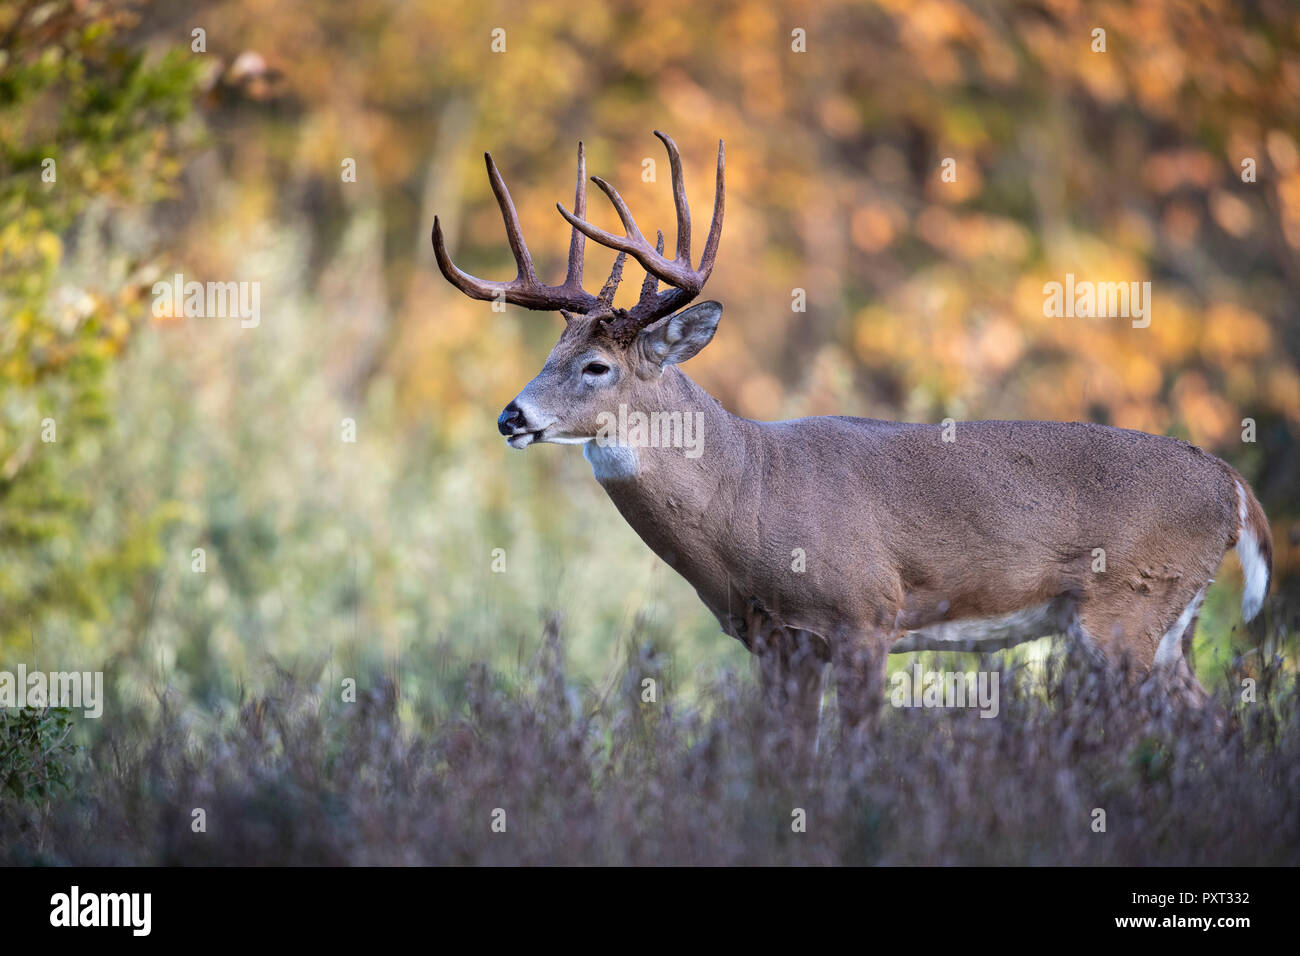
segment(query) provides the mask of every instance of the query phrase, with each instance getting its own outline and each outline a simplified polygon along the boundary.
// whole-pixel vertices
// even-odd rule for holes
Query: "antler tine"
[[[606,308],[612,308],[613,299],[621,280],[627,254],[621,251],[617,256],[611,272],[607,280],[597,298]]]
[[[586,235],[574,227],[571,231],[570,250],[565,285],[581,288],[584,268]],[[575,209],[582,209],[576,214],[585,218],[586,212],[586,173],[585,150],[583,142],[578,142],[577,177],[575,192]]]
[[[699,271],[705,280],[709,277],[714,266],[719,245],[725,211],[725,150],[724,141],[719,139],[715,184],[715,200],[710,229],[700,263]]]
[[[527,285],[538,285],[531,255],[524,241],[517,213],[511,197],[502,177],[490,153],[485,151],[484,156],[491,186],[501,212],[509,244],[517,264],[517,278]]]
[[[655,135],[664,143],[669,155],[678,228],[677,255],[671,261],[663,256],[662,232],[656,247],[652,248],[641,233],[625,202],[614,187],[599,177],[592,179],[611,201],[625,230],[625,235],[620,237],[592,225],[580,216],[570,213],[557,203],[557,209],[572,226],[600,244],[632,256],[643,266],[648,276],[640,301],[626,316],[640,328],[678,308],[698,295],[711,273],[717,254],[725,208],[725,155],[723,141],[719,141],[715,200],[712,223],[699,269],[692,269],[690,254],[691,224],[679,151],[671,137],[656,130]],[[662,292],[654,292],[649,276],[674,287]]]
[[[667,150],[669,157],[677,223],[677,249],[676,258],[690,264],[691,224],[689,209],[684,186],[684,179],[680,154],[675,142],[665,133],[655,130],[653,134],[663,142]]]
[[[654,301],[657,297],[658,278],[654,273],[647,271],[644,280],[638,304]],[[662,230],[657,230],[656,252],[662,254],[664,247],[664,238]]]
[[[516,210],[507,188],[490,154],[484,154],[491,185],[503,217],[508,241],[517,264],[517,276],[506,282],[478,279],[455,266],[447,252],[439,219],[435,216],[432,239],[436,258],[441,272],[456,288],[472,298],[490,300],[503,296],[507,302],[537,310],[566,310],[588,314],[601,301],[581,288],[586,237],[576,228],[571,238],[568,267],[564,283],[556,286],[545,285],[537,279],[531,256],[523,237]],[[575,195],[575,206],[584,210],[586,205],[584,148],[579,142],[578,161],[578,183]]]

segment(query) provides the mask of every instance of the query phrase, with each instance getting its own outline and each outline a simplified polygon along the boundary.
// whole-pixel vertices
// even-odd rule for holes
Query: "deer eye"
[[[600,362],[590,362],[583,369],[583,374],[598,375],[603,375],[609,371],[609,366]]]

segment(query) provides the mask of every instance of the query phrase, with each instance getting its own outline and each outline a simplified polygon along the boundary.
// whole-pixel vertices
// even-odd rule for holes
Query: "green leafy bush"
[[[72,729],[71,710],[64,708],[29,708],[13,710],[0,709],[0,789],[18,800],[39,804],[70,790],[72,775],[71,760],[81,749],[68,740]]]

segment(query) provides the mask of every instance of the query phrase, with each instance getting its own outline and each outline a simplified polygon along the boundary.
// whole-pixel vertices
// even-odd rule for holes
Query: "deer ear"
[[[651,363],[661,367],[684,362],[693,357],[712,340],[722,313],[722,305],[716,301],[706,301],[664,318],[645,328],[638,336],[637,343],[643,354]]]

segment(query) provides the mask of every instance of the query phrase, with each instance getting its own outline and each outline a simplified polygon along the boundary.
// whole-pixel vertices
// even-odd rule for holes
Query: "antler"
[[[691,220],[685,192],[680,154],[672,138],[659,131],[654,131],[669,153],[677,220],[677,253],[673,259],[665,259],[663,233],[658,231],[656,246],[652,248],[639,230],[624,201],[614,188],[598,176],[591,178],[612,201],[626,232],[621,238],[586,222],[585,153],[582,143],[578,148],[578,171],[573,214],[557,203],[560,213],[573,227],[565,282],[555,286],[545,285],[537,278],[512,199],[490,154],[484,154],[489,177],[501,211],[509,243],[517,264],[517,277],[507,282],[485,280],[469,275],[453,264],[446,250],[439,219],[435,217],[432,240],[438,265],[444,276],[463,293],[477,299],[493,300],[503,296],[507,302],[538,310],[560,310],[569,319],[569,313],[589,314],[602,313],[601,320],[612,320],[614,337],[624,341],[649,324],[681,307],[699,294],[712,271],[720,238],[725,202],[723,142],[719,141],[715,203],[710,231],[698,269],[691,268]],[[597,297],[582,289],[586,237],[619,252],[609,277]],[[615,309],[611,304],[629,254],[647,270],[638,304],[630,310]],[[673,288],[658,292],[659,280]]]
[[[609,289],[608,300],[590,294],[582,288],[585,246],[585,236],[575,227],[572,232],[566,277],[562,284],[554,286],[545,285],[537,277],[530,252],[523,238],[517,213],[509,193],[490,153],[484,153],[488,175],[504,221],[508,241],[517,264],[517,276],[508,282],[485,280],[472,276],[458,268],[447,253],[439,219],[435,216],[432,240],[439,268],[448,281],[469,297],[492,301],[504,295],[505,301],[534,310],[566,310],[585,314],[612,301],[613,290]],[[574,206],[586,212],[586,169],[584,148],[581,141],[578,146],[577,181]],[[621,261],[615,270],[621,273]]]
[[[639,330],[686,304],[699,294],[713,269],[719,244],[725,207],[725,153],[723,141],[719,140],[714,207],[710,230],[698,270],[691,267],[691,219],[685,191],[681,160],[676,143],[667,135],[657,130],[653,133],[663,142],[669,155],[677,221],[677,253],[671,261],[663,256],[664,244],[662,231],[658,233],[656,246],[652,248],[641,233],[625,202],[614,187],[599,177],[592,179],[614,205],[625,230],[623,238],[602,230],[585,221],[583,210],[570,213],[557,203],[558,210],[574,228],[599,243],[636,259],[647,272],[638,304],[626,312],[613,310],[615,334],[620,337]],[[657,291],[658,280],[674,288]]]

